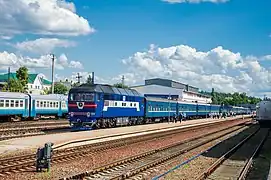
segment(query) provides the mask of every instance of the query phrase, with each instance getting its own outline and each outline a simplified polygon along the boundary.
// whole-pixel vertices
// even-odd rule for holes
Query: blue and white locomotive
[[[68,114],[67,97],[68,96],[52,94],[54,95],[35,95],[22,93],[10,92],[0,92],[0,115],[1,121],[17,121],[29,119],[33,119],[38,118],[42,116],[47,116],[64,117]]]
[[[107,85],[101,85],[97,84],[97,85],[82,86],[73,88],[69,91],[68,100],[69,117],[71,125],[79,126],[83,126],[87,125],[98,128],[103,127],[114,127],[118,125],[137,124],[141,123],[143,121],[144,111],[144,96],[140,95],[137,91],[133,90],[118,88]]]
[[[85,85],[84,85],[70,89],[68,97],[68,102],[69,120],[72,127],[83,127],[88,126],[93,128],[110,127],[114,127],[120,125],[132,125],[156,122],[162,122],[178,118],[182,114],[188,119],[209,117],[210,113],[217,113],[234,111],[237,115],[249,113],[249,109],[240,107],[233,107],[221,105],[207,104],[194,103],[155,97],[146,97],[135,90],[131,89],[116,88],[109,85],[96,84],[90,85]]]

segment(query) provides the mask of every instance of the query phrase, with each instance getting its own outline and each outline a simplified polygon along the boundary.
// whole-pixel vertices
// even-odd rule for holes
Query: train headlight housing
[[[87,117],[90,117],[90,112],[87,112]]]

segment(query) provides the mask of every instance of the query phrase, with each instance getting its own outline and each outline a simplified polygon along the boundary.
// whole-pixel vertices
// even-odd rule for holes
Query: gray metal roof
[[[102,84],[94,84],[92,85],[84,84],[78,87],[73,87],[75,88],[70,89],[70,92],[76,93],[77,92],[97,92],[109,94],[117,94],[129,96],[141,96],[141,97],[145,96],[132,89],[124,88],[117,88],[110,85]]]
[[[23,93],[13,92],[0,92],[0,97],[3,98],[28,98],[28,95]]]
[[[131,88],[134,89],[140,93],[145,95],[146,94],[157,94],[162,95],[160,94],[169,95],[179,95],[177,96],[181,95],[182,91],[183,91],[182,89],[178,89],[164,86],[156,85],[145,85],[141,86],[133,87]]]

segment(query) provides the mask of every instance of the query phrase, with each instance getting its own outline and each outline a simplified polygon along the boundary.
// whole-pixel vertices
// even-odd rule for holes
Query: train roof
[[[23,93],[15,92],[0,92],[0,97],[7,98],[23,98],[27,97],[28,99],[28,95]]]
[[[52,100],[67,100],[67,96],[66,95],[58,94],[54,94],[42,95],[38,95],[30,94],[30,95],[33,99],[37,99]]]
[[[155,97],[150,97],[149,96],[145,97],[147,100],[152,101],[164,102],[177,103],[177,101],[176,100],[172,100],[171,98],[171,100],[163,98]]]
[[[69,92],[75,93],[78,92],[96,92],[108,94],[116,94],[130,96],[137,96],[144,97],[144,95],[140,94],[140,93],[133,89],[125,88],[118,88],[110,85],[104,84],[92,84],[94,85],[83,84],[83,85],[76,87],[71,88]]]

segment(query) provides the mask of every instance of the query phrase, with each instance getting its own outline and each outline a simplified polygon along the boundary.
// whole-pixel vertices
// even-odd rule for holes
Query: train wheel
[[[19,116],[15,116],[17,115],[13,116],[10,116],[9,119],[10,122],[16,122],[21,121],[21,117]]]

